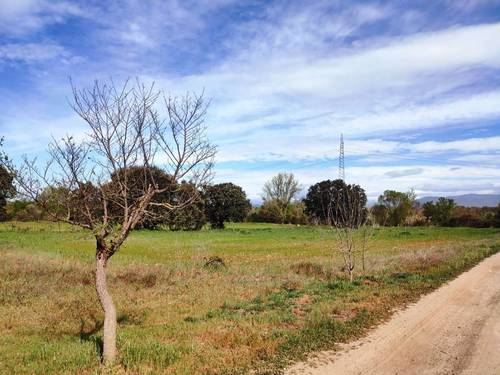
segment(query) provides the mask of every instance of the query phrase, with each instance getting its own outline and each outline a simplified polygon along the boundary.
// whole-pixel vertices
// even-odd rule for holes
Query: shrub
[[[432,202],[426,202],[423,206],[423,212],[426,217],[432,223],[436,225],[447,225],[451,218],[455,209],[456,205],[453,199],[448,199],[441,196],[436,203]]]
[[[246,220],[250,222],[282,223],[282,217],[278,208],[271,202],[265,202],[259,207],[254,208],[248,215]],[[309,218],[305,211],[305,206],[303,202],[298,202],[296,203],[291,203],[288,207],[284,222],[288,224],[305,224],[309,223]]]

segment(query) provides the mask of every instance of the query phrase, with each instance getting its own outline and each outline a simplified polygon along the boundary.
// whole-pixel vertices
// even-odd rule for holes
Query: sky
[[[43,154],[52,137],[85,133],[85,124],[69,108],[68,99],[71,94],[69,76],[77,86],[86,87],[96,79],[122,80],[131,77],[155,81],[156,86],[173,95],[203,91],[211,101],[207,119],[209,138],[218,146],[214,182],[234,182],[242,186],[252,200],[259,201],[264,182],[279,172],[293,172],[300,182],[304,193],[311,184],[338,176],[339,136],[344,134],[346,182],[361,184],[372,201],[386,189],[415,190],[418,196],[444,196],[468,193],[500,193],[500,0],[386,1],[360,1],[112,0],[0,0],[0,135],[5,137],[4,149],[15,160],[26,154],[31,157]]]

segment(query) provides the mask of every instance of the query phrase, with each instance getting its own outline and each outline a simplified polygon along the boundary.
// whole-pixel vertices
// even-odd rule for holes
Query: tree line
[[[417,201],[413,191],[405,192],[400,192],[391,190],[387,190],[378,199],[377,203],[371,207],[370,212],[373,223],[383,226],[422,226],[429,225],[455,227],[475,227],[479,228],[494,227],[500,227],[500,204],[496,207],[468,207],[458,206],[454,200],[450,198],[441,197],[434,201],[427,202],[422,204]]]
[[[171,184],[170,190],[162,193],[153,198],[153,202],[158,203],[184,200],[183,196],[195,196],[190,205],[167,211],[156,208],[139,222],[137,227],[144,229],[199,230],[208,225],[213,229],[223,229],[226,222],[259,222],[289,224],[315,224],[330,225],[333,221],[338,219],[340,207],[346,203],[340,200],[340,193],[353,188],[364,211],[363,215],[369,223],[381,226],[412,226],[435,225],[439,226],[500,227],[500,207],[467,207],[457,206],[453,199],[441,197],[435,202],[418,203],[414,191],[404,192],[388,190],[379,196],[377,203],[368,208],[366,194],[360,186],[347,184],[341,180],[324,180],[309,187],[304,198],[299,197],[301,190],[300,183],[292,173],[280,173],[264,184],[261,205],[253,207],[242,187],[232,183],[207,184],[199,188],[188,182],[173,184],[170,177],[158,167],[147,167],[147,173],[139,168],[132,167],[127,170],[116,173],[126,174],[131,186],[128,200],[132,201],[145,192],[140,189],[144,185],[141,180],[144,175],[163,184]],[[64,187],[54,188],[48,187],[41,195],[44,205],[28,200],[13,200],[15,193],[13,179],[4,167],[0,167],[0,220],[34,221],[43,220],[59,220],[47,213],[56,211],[58,216],[72,215],[65,211],[58,204],[60,197],[69,194]],[[117,205],[111,205],[109,209],[116,223],[123,217],[123,213]],[[111,177],[109,189],[118,189],[118,178],[115,173]],[[73,207],[82,206],[74,202]],[[78,192],[71,192],[76,197]]]

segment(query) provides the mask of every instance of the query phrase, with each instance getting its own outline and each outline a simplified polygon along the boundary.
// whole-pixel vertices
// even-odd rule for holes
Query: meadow
[[[367,252],[365,271],[358,263],[357,276],[352,284],[343,277],[341,256],[335,250],[335,235],[327,227],[260,224],[230,224],[226,230],[204,230],[197,232],[135,231],[109,263],[109,287],[118,309],[118,344],[120,360],[113,369],[102,369],[100,365],[102,314],[94,289],[94,240],[88,232],[72,227],[50,223],[2,223],[0,230],[0,374],[92,374],[103,373],[134,374],[276,374],[293,360],[301,359],[315,350],[326,349],[361,336],[371,327],[387,318],[396,309],[412,302],[500,249],[500,229],[488,229],[416,227],[412,228],[374,228]],[[218,256],[223,262],[206,262]]]

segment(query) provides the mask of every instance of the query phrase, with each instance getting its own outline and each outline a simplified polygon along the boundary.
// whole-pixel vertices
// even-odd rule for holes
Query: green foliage
[[[160,168],[152,166],[147,168],[143,167],[133,167],[113,173],[110,181],[106,187],[109,196],[120,195],[120,182],[126,179],[129,186],[127,193],[127,200],[129,205],[133,204],[145,193],[149,186],[155,186],[160,189],[167,188],[167,190],[154,196],[152,203],[157,204],[165,203],[182,206],[173,210],[157,205],[151,205],[148,209],[148,213],[139,224],[137,228],[150,229],[155,229],[166,224],[172,230],[200,230],[206,222],[203,199],[195,186],[187,182],[176,184],[172,182],[172,178]],[[121,222],[124,214],[123,203],[111,204],[109,210],[114,221]],[[184,206],[185,201],[190,203]]]
[[[378,199],[378,204],[372,209],[372,213],[378,224],[381,225],[398,226],[404,224],[406,219],[411,215],[415,202],[415,195],[413,191],[405,192],[400,192],[392,190],[386,190]]]
[[[362,224],[366,219],[366,208],[367,198],[363,189],[358,185],[353,184],[348,185],[342,180],[339,179],[335,180],[326,180],[315,184],[310,187],[304,201],[306,212],[314,221],[323,224],[341,226],[349,226],[356,227]],[[352,220],[357,217],[361,220]]]
[[[205,204],[201,194],[196,189],[194,185],[187,183],[182,183],[179,187],[179,191],[175,193],[178,195],[191,196],[195,197],[191,203],[185,207],[172,210],[168,212],[164,224],[168,225],[169,229],[174,231],[181,230],[193,231],[202,229],[207,222],[205,212]]]
[[[295,224],[299,224],[304,225],[309,223],[309,218],[307,214],[306,213],[306,208],[304,203],[302,202],[296,202],[298,203],[293,203],[288,207],[287,214],[285,220],[286,223]]]
[[[426,202],[423,206],[423,211],[426,218],[432,223],[436,225],[447,225],[452,217],[456,205],[453,199],[448,199],[441,196],[436,203],[432,202]]]
[[[304,203],[306,207],[306,211],[312,219],[322,224],[329,224],[330,208],[332,206],[338,205],[336,199],[339,194],[345,187],[345,182],[339,179],[337,180],[327,180],[319,182],[309,187],[307,194],[304,200]]]
[[[499,204],[496,209],[496,211],[492,221],[494,227],[496,228],[500,228],[500,204]]]
[[[388,222],[389,214],[389,210],[385,205],[381,204],[374,204],[370,209],[371,216],[373,219],[376,224],[383,226]]]
[[[55,220],[58,218],[66,218],[71,215],[72,210],[75,217],[75,208],[80,208],[81,206],[76,198],[69,189],[62,187],[54,188],[48,187],[40,194],[39,201],[43,202],[43,204],[45,213],[50,212],[51,217],[46,215],[48,220]]]
[[[235,222],[240,222],[244,220],[251,208],[251,204],[242,188],[231,183],[222,183],[220,184],[206,186],[204,190],[205,210],[207,218],[213,229],[220,229],[224,228],[224,222],[230,221]]]
[[[8,216],[6,210],[7,203],[7,199],[15,197],[16,191],[13,182],[14,178],[12,174],[0,163],[0,221],[4,221],[8,219]],[[1,145],[1,139],[0,141],[0,147]]]
[[[254,208],[249,214],[246,220],[252,222],[282,223],[291,224],[306,224],[310,221],[305,211],[305,206],[303,202],[292,203],[288,205],[286,215],[283,221],[280,210],[273,200],[265,202],[259,207]]]
[[[20,218],[25,215],[24,214],[28,205],[32,204],[33,203],[27,200],[13,200],[15,201],[8,202],[6,206],[6,213],[8,217],[9,220],[24,221]],[[36,221],[36,219],[31,219],[31,221]]]
[[[16,201],[8,203],[6,210],[7,215],[10,220],[22,221],[26,222],[31,221],[38,221],[43,219],[43,212],[35,203],[28,201],[16,200]]]
[[[121,361],[125,368],[131,370],[136,370],[145,364],[159,370],[169,366],[179,359],[179,353],[174,346],[166,344],[162,344],[148,338],[140,339],[132,343],[124,338],[124,344],[120,345]]]
[[[157,203],[169,202],[175,195],[176,186],[172,181],[171,177],[159,168],[153,166],[151,167],[132,167],[114,172],[111,176],[111,180],[106,187],[108,197],[117,196],[114,203],[112,198],[108,210],[114,222],[122,222],[125,210],[121,195],[127,193],[127,204],[130,207],[141,197],[145,194],[150,185],[159,188],[163,188],[168,187],[168,190],[155,196],[152,202]],[[148,209],[152,212],[144,218],[139,225],[139,228],[153,229],[158,225],[166,221],[167,210],[161,207],[153,206]],[[128,186],[128,190],[123,193],[121,186]]]

